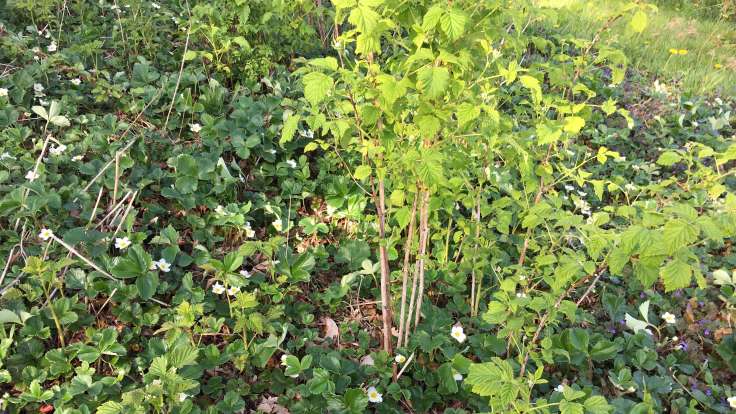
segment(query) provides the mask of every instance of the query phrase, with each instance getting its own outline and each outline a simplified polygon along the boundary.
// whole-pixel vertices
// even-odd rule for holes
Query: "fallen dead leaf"
[[[289,410],[277,403],[277,397],[264,397],[257,407],[257,410],[264,413],[275,414],[290,414]]]
[[[362,357],[360,361],[360,365],[365,366],[372,366],[374,365],[374,361],[372,357],[369,355],[365,355],[367,356]]]
[[[330,338],[335,340],[339,340],[339,329],[337,325],[334,320],[328,317],[323,318],[324,328],[324,338]]]

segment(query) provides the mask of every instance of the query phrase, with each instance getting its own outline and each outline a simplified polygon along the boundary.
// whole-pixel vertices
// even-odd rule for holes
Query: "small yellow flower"
[[[674,55],[678,54],[678,49],[670,48],[669,51],[670,54]]]
[[[714,68],[716,69],[720,69],[724,66],[721,65],[723,64],[718,63],[714,64]]]
[[[684,49],[679,49],[678,52],[679,55],[686,55],[688,54],[688,50]]]

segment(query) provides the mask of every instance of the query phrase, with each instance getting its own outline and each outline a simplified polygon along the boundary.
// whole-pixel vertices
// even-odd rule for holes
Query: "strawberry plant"
[[[578,38],[539,29],[556,21],[569,1],[365,0],[66,3],[26,0],[2,2],[0,15],[0,163],[0,409],[15,413],[364,413],[432,412],[581,413],[730,412],[736,405],[734,310],[736,213],[733,97],[682,96],[629,65],[625,54],[601,40],[614,26],[635,36],[647,30],[654,5],[621,1],[593,38]]]

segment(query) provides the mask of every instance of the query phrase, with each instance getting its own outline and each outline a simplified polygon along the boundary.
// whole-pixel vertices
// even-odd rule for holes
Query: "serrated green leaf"
[[[426,12],[423,18],[422,25],[422,29],[424,32],[428,32],[437,26],[443,14],[443,10],[440,6],[434,5]]]
[[[124,409],[123,405],[117,402],[113,401],[108,401],[97,407],[96,414],[117,414],[122,413]]]
[[[563,126],[564,131],[570,133],[575,134],[579,133],[585,124],[585,120],[583,118],[576,116],[570,116],[565,118],[564,123],[564,128]]]
[[[418,75],[417,87],[426,95],[431,99],[441,97],[444,93],[449,81],[449,72],[447,68],[443,67],[437,67],[434,66],[430,67],[425,67],[419,70]]]
[[[523,86],[531,91],[533,98],[535,102],[540,102],[542,97],[541,85],[538,79],[528,75],[524,75],[520,77],[519,76],[519,80]]]
[[[561,401],[559,406],[561,414],[584,414],[584,408],[582,404],[565,400]]]
[[[645,321],[642,321],[635,318],[626,313],[625,316],[625,322],[627,327],[636,333],[637,332],[647,329],[648,325]]]
[[[452,41],[459,39],[464,32],[467,19],[467,17],[462,10],[455,8],[450,8],[442,17],[440,24],[442,30]]]
[[[562,130],[560,127],[549,122],[543,122],[537,125],[536,130],[538,141],[537,141],[539,145],[553,144],[559,140],[562,135]]]
[[[481,111],[479,106],[468,103],[462,103],[458,108],[456,112],[457,119],[460,126],[464,126],[476,119],[480,115]]]
[[[49,116],[46,110],[43,106],[33,106],[31,110],[42,118],[42,119],[47,120],[49,119]]]
[[[680,249],[687,246],[698,238],[699,231],[698,227],[681,219],[675,219],[669,221],[664,227],[662,231],[665,250],[668,254],[672,255]]]
[[[372,171],[372,169],[370,165],[362,165],[358,167],[354,170],[354,175],[357,180],[361,180],[365,179],[369,177]]]
[[[692,267],[687,263],[678,259],[676,259],[671,261],[661,269],[660,273],[667,293],[678,289],[684,288],[689,286],[692,280]]]
[[[662,153],[659,157],[656,162],[658,165],[667,166],[671,166],[680,161],[683,158],[679,154],[673,151],[669,151]]]
[[[608,414],[612,409],[604,397],[600,396],[591,396],[585,400],[584,404],[585,412],[588,414]]]
[[[291,141],[298,127],[299,122],[301,118],[299,115],[291,114],[286,118],[283,126],[282,131],[281,137],[278,144],[284,145],[283,144]]]
[[[311,105],[316,106],[324,100],[329,94],[332,88],[334,81],[328,76],[319,72],[310,72],[302,78],[302,80],[304,87],[304,96]]]

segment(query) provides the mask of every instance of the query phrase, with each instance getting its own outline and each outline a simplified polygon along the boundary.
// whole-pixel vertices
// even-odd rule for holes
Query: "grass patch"
[[[736,24],[727,20],[710,18],[695,8],[676,7],[670,2],[659,4],[658,11],[649,13],[647,29],[639,35],[629,30],[627,21],[617,21],[601,36],[601,41],[624,50],[632,66],[668,84],[675,84],[686,95],[708,94],[731,95],[736,94]],[[546,20],[544,29],[588,39],[592,39],[605,22],[621,8],[624,2],[618,1],[600,2],[595,9],[582,0],[573,0],[569,8],[560,11],[555,19]],[[687,54],[672,54],[674,50],[683,51]]]

